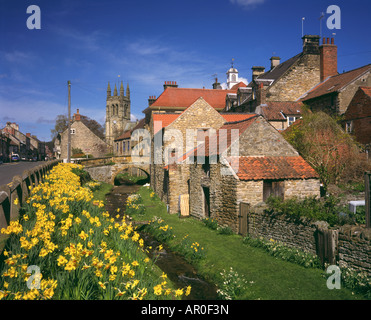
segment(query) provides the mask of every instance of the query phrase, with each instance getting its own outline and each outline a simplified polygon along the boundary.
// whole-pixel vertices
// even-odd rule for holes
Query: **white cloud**
[[[245,8],[251,8],[256,6],[257,5],[262,4],[267,0],[231,0],[229,1],[233,4],[236,4],[244,7]]]

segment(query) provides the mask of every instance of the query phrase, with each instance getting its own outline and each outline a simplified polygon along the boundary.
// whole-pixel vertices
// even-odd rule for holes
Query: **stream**
[[[191,292],[189,296],[183,296],[183,300],[218,300],[217,289],[215,285],[206,281],[200,276],[197,273],[196,269],[177,253],[171,251],[166,244],[162,244],[163,248],[160,252],[155,250],[161,243],[156,240],[149,234],[142,231],[138,228],[137,232],[140,233],[141,238],[143,239],[146,247],[152,247],[153,249],[149,251],[148,255],[151,259],[155,256],[155,263],[167,276],[169,280],[173,282],[174,286],[181,288],[188,286],[191,286]],[[112,191],[106,195],[106,203],[105,208],[113,217],[117,215],[117,208],[120,208],[121,214],[124,209],[126,200],[129,195],[138,191],[141,185],[128,185],[122,184],[113,187]]]

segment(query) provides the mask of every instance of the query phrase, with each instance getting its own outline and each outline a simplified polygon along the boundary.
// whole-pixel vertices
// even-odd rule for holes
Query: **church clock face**
[[[115,121],[114,119],[113,124],[116,124],[116,120]]]

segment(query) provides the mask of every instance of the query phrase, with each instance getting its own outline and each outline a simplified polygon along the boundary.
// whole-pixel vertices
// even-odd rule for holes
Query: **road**
[[[6,163],[0,164],[0,185],[6,184],[10,183],[15,175],[22,175],[23,171],[26,170],[30,169],[43,163],[45,163],[43,161],[31,162],[26,162],[19,161],[21,162]]]

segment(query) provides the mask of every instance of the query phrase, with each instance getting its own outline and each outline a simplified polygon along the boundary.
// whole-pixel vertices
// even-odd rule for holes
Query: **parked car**
[[[19,155],[18,154],[14,154],[11,156],[11,160],[14,161],[19,161],[20,159]]]

